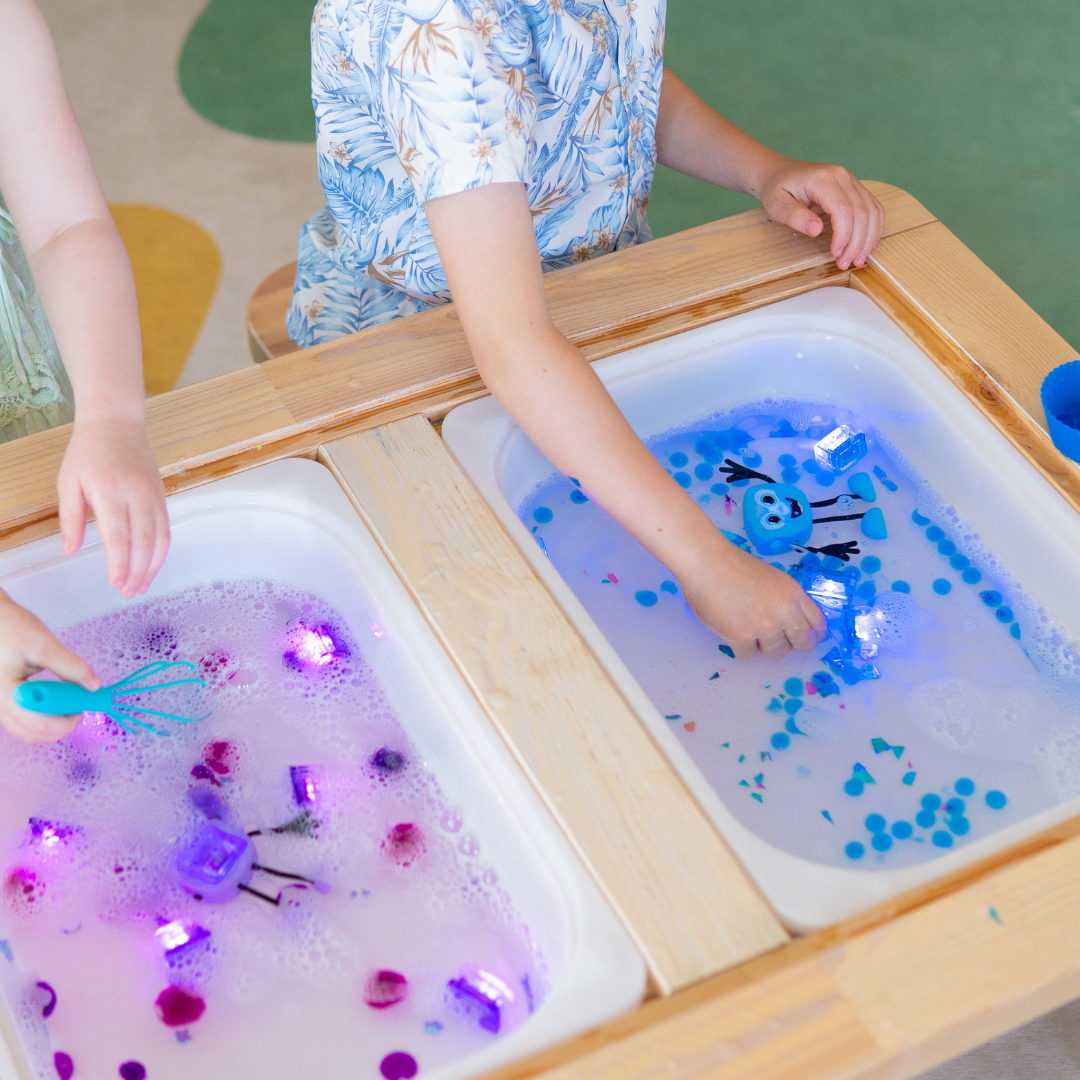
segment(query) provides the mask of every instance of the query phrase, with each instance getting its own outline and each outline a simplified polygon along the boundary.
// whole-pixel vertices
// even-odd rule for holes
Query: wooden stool
[[[249,346],[251,354],[256,363],[299,350],[299,346],[289,337],[286,327],[286,313],[291,299],[297,266],[295,261],[274,271],[261,282],[250,298],[247,309],[247,322]]]

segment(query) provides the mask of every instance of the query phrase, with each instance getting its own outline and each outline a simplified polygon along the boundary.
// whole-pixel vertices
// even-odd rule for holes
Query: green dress
[[[70,422],[74,415],[74,396],[41,305],[28,265],[3,199],[0,194],[0,443]]]

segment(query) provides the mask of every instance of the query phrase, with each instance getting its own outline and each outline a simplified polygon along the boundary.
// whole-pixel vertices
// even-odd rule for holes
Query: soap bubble
[[[845,718],[837,716],[821,707],[811,705],[805,707],[798,713],[797,722],[799,729],[810,738],[823,741],[834,741],[844,738],[848,732],[849,724]]]

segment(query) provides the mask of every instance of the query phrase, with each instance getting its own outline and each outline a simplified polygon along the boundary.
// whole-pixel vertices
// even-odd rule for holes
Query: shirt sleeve
[[[382,70],[382,99],[384,119],[395,146],[397,155],[421,202],[496,182],[529,182],[529,145],[535,117],[534,99],[527,86],[526,70],[530,53],[527,44],[527,31],[513,4],[488,2],[470,7],[469,0],[446,0],[430,18],[430,2],[421,16],[418,5],[409,3]]]

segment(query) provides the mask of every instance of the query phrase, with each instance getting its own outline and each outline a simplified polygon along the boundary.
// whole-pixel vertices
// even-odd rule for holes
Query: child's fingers
[[[736,658],[740,660],[749,660],[758,654],[758,643],[756,638],[752,639],[745,639],[737,641],[733,640],[729,640],[729,644]]]
[[[854,265],[858,267],[862,267],[883,236],[885,224],[885,211],[879,200],[864,188],[865,197],[870,201],[871,223],[864,247],[856,258]]]
[[[38,629],[31,629],[26,636],[24,653],[26,661],[35,669],[46,669],[65,681],[77,683],[87,689],[96,690],[102,685],[101,680],[86,661],[61,643],[43,624],[38,623]]]
[[[152,579],[149,569],[155,554],[157,543],[158,522],[153,507],[144,502],[132,504],[129,509],[130,534],[131,538],[129,571],[125,595],[130,597],[145,591]]]
[[[792,650],[802,652],[810,651],[816,646],[818,638],[812,627],[803,622],[801,626],[785,630],[785,634]]]
[[[105,551],[110,585],[126,595],[131,559],[131,529],[127,503],[110,499],[106,504],[104,510],[97,504],[94,508]]]
[[[823,219],[787,191],[783,190],[777,193],[776,202],[767,209],[772,218],[785,224],[794,230],[810,237],[816,237],[823,231],[824,225]]]
[[[170,544],[170,523],[163,501],[155,502],[154,514],[155,518],[155,536],[153,554],[147,571],[143,591],[148,588],[164,563]]]
[[[866,244],[871,222],[871,206],[862,193],[866,191],[848,171],[838,166],[826,166],[814,175],[807,187],[807,194],[829,214],[833,230],[830,250],[840,267],[847,270]]]
[[[876,198],[855,178],[850,177],[854,196],[858,198],[863,209],[865,228],[861,244],[850,252],[852,265],[858,267],[865,265],[866,259],[879,242],[884,230],[884,209]]]
[[[804,593],[800,602],[803,615],[817,637],[818,641],[823,640],[827,633],[827,626],[825,617],[818,606]]]
[[[57,482],[58,502],[58,514],[64,555],[72,555],[81,547],[85,533],[87,506],[79,480],[62,468]]]
[[[16,706],[11,699],[12,687],[5,686],[0,691],[5,703],[0,705],[0,723],[13,735],[25,744],[36,745],[58,741],[71,733],[81,720],[82,714],[67,716],[47,716],[34,713]]]
[[[758,646],[762,654],[773,659],[779,659],[785,656],[792,649],[786,633],[783,629],[778,629],[764,637],[758,638]]]
[[[855,228],[851,239],[843,257],[848,265],[861,265],[860,258],[864,261],[871,245],[871,235],[876,220],[871,195],[852,176],[846,187],[854,210],[855,218]]]

